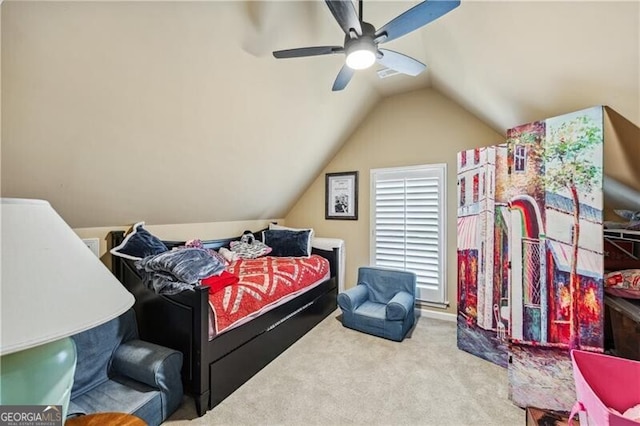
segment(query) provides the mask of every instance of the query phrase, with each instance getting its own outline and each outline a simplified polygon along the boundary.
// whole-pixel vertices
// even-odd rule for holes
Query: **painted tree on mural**
[[[582,116],[565,122],[551,130],[544,145],[544,151],[543,156],[546,166],[545,182],[547,190],[556,191],[567,189],[573,202],[573,224],[572,251],[570,275],[570,295],[572,301],[570,311],[570,348],[576,348],[580,346],[580,326],[579,309],[580,279],[577,273],[578,255],[578,247],[580,235],[580,196],[591,193],[594,187],[598,186],[601,180],[602,168],[594,164],[594,148],[602,143],[602,128],[590,118]]]

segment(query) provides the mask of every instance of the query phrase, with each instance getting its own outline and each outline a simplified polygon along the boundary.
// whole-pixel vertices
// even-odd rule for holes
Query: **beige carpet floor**
[[[164,424],[173,426],[186,425],[463,425],[525,425],[525,412],[508,400],[507,371],[456,348],[456,323],[421,317],[407,339],[400,343],[389,341],[344,328],[339,321],[336,311],[220,404],[202,417],[197,417],[193,401],[186,396],[181,407]]]

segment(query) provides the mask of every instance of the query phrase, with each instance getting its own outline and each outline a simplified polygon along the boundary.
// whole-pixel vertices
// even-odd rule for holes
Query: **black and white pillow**
[[[271,254],[272,248],[264,243],[255,239],[253,233],[245,232],[239,241],[231,241],[230,246],[230,250],[238,255],[239,258],[246,259],[253,259]]]

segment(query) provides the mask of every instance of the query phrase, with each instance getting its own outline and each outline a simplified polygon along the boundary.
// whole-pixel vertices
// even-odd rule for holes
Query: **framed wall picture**
[[[350,220],[358,220],[358,171],[350,171],[352,172],[330,173],[325,174],[325,219]]]

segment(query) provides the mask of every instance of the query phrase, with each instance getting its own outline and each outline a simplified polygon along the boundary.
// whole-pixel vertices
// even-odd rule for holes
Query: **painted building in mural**
[[[508,261],[506,249],[507,222],[503,216],[506,212],[506,205],[496,201],[496,176],[504,172],[501,166],[506,155],[506,145],[501,145],[465,151],[458,153],[458,234],[459,310],[466,320],[486,330],[494,330],[505,334],[508,324],[508,278],[504,268]]]
[[[480,251],[481,235],[485,227],[479,222],[480,200],[486,195],[486,182],[481,154],[484,158],[484,150],[477,149],[458,153],[458,221],[458,305],[460,313],[469,321],[476,321],[478,316],[478,289],[479,271],[478,264],[481,258]]]
[[[567,197],[547,192],[546,199],[547,235],[545,241],[547,273],[549,292],[546,307],[548,332],[542,342],[570,346],[570,311],[571,293],[569,287],[570,283],[574,211],[572,201]],[[581,337],[580,346],[584,349],[603,347],[603,287],[602,283],[603,269],[603,239],[596,236],[601,235],[602,211],[585,203],[579,205],[581,235],[578,247],[577,272],[579,279],[580,293],[577,316],[580,320],[579,333]]]

